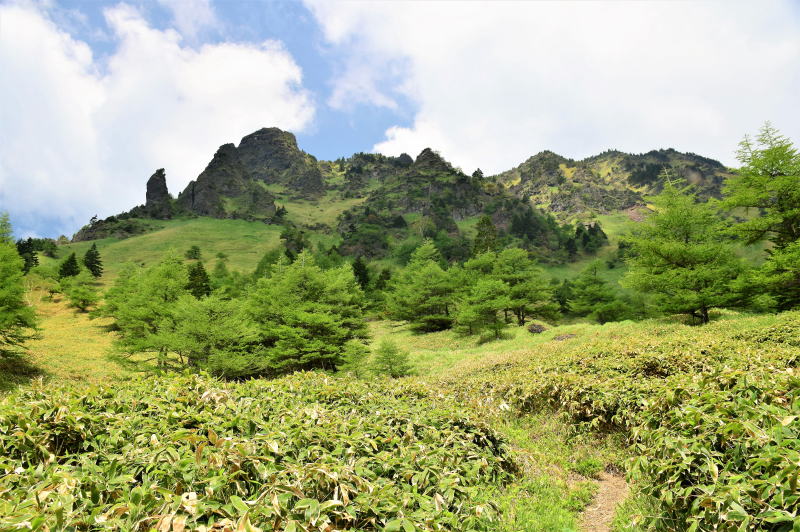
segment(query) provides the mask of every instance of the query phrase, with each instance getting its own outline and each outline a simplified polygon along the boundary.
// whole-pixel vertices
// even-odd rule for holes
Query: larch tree
[[[631,239],[631,253],[628,259],[629,270],[624,280],[625,285],[640,291],[653,294],[658,310],[669,313],[686,313],[706,324],[709,320],[709,311],[714,308],[726,307],[735,303],[739,296],[732,288],[733,282],[743,271],[743,265],[736,255],[734,246],[725,236],[725,227],[718,211],[712,204],[698,202],[694,194],[677,186],[666,175],[664,190],[652,200],[656,211],[634,227]]]
[[[729,208],[744,208],[751,216],[734,227],[750,244],[766,238],[772,245],[767,251],[769,256],[761,268],[750,273],[742,288],[763,299],[765,293],[771,295],[774,306],[781,310],[800,307],[800,221],[800,154],[790,141],[767,123],[756,137],[755,141],[747,137],[740,145],[738,157],[743,166],[726,182],[724,204]]]
[[[390,291],[387,297],[387,308],[391,316],[395,319],[408,321],[414,329],[422,331],[435,331],[449,328],[453,323],[452,311],[455,289],[450,274],[440,266],[441,256],[433,243],[427,240],[413,252],[409,264],[390,280]]]
[[[25,300],[25,289],[23,281],[23,260],[19,255],[11,239],[11,229],[6,217],[0,216],[0,356],[6,355],[16,352],[19,347],[35,333],[36,321],[34,310]]]

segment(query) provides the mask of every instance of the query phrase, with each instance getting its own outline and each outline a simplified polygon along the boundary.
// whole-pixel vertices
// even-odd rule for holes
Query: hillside
[[[659,192],[663,183],[660,177],[662,171],[669,170],[676,176],[695,186],[700,197],[720,197],[723,179],[731,173],[717,161],[689,153],[682,153],[672,149],[666,149],[635,155],[612,150],[578,161],[566,158],[552,152],[545,151],[533,156],[515,168],[494,176],[509,192],[523,198],[529,198],[532,204],[552,213],[561,219],[579,218],[588,219],[601,214],[609,214],[646,205],[646,197]]]
[[[332,161],[319,161],[299,148],[293,134],[274,128],[264,128],[242,138],[238,145],[226,144],[219,148],[203,172],[173,199],[167,188],[165,169],[158,169],[146,183],[146,203],[104,220],[93,220],[73,237],[73,242],[111,238],[122,239],[159,230],[164,220],[204,217],[226,220],[243,220],[290,230],[293,241],[290,246],[300,249],[307,241],[321,243],[343,255],[402,262],[423,238],[432,238],[448,261],[462,260],[470,254],[478,220],[488,215],[502,244],[526,247],[544,264],[555,265],[578,261],[595,254],[597,246],[582,249],[580,224],[594,224],[604,217],[627,216],[637,218],[636,210],[646,205],[646,197],[660,189],[659,173],[666,167],[696,185],[702,197],[718,196],[726,170],[718,161],[665,149],[637,155],[611,151],[577,162],[549,152],[541,152],[509,171],[485,179],[478,171],[470,177],[427,147],[415,159],[405,153],[398,157],[361,153]]]

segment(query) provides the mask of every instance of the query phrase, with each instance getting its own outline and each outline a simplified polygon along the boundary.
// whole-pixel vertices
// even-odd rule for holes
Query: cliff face
[[[191,182],[179,196],[177,203],[183,210],[200,215],[221,218],[265,219],[271,217],[275,212],[274,197],[266,190],[262,184],[254,180],[241,161],[236,147],[232,144],[225,144],[218,149],[212,160],[196,180]]]
[[[150,178],[147,182],[145,210],[147,216],[157,219],[168,219],[172,217],[173,213],[172,198],[168,191],[164,169],[158,169]]]
[[[237,149],[241,163],[251,178],[270,184],[280,184],[306,198],[317,198],[324,192],[324,180],[316,159],[298,148],[295,136],[291,133],[275,128],[264,128],[242,138]]]

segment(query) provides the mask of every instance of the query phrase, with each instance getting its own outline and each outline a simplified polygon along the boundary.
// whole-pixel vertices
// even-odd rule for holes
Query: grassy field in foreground
[[[254,472],[240,488],[197,499],[209,514],[241,524],[245,515],[278,518],[306,526],[323,516],[331,523],[371,523],[411,530],[425,529],[436,519],[478,523],[484,530],[579,530],[579,514],[595,494],[598,475],[627,471],[635,490],[616,517],[616,530],[644,530],[668,527],[728,530],[751,524],[757,529],[789,530],[797,509],[792,487],[800,457],[800,420],[800,384],[793,372],[800,360],[800,313],[748,316],[725,311],[703,328],[667,318],[637,322],[564,325],[533,336],[525,328],[509,327],[501,340],[481,343],[476,337],[460,337],[451,331],[422,335],[412,333],[405,325],[381,321],[369,323],[374,340],[389,338],[409,353],[417,376],[401,380],[355,379],[346,375],[301,377],[239,384],[205,380],[193,387],[197,411],[166,416],[162,426],[146,429],[156,436],[165,460],[147,481],[160,487],[154,499],[130,486],[102,504],[93,499],[93,490],[106,490],[104,469],[83,490],[83,508],[97,517],[131,523],[134,498],[141,507],[136,519],[156,519],[153,508],[170,508],[170,519],[189,519],[174,469],[205,440],[216,462],[191,470],[201,484],[210,482],[210,466],[227,476],[226,455]],[[390,472],[385,487],[401,506],[354,506],[357,517],[342,515],[334,499],[323,500],[305,465],[283,471],[289,484],[270,484],[258,479],[268,464],[256,465],[222,442],[249,437],[251,409],[236,415],[238,402],[260,390],[283,397],[282,387],[303,390],[305,378],[330,383],[332,396],[380,413],[381,418],[364,417],[363,424],[401,423],[400,434],[411,429],[429,451],[452,444],[447,427],[472,427],[470,419],[486,424],[486,436],[508,447],[491,459],[512,460],[515,473],[505,478],[499,471],[470,481],[480,494],[469,508],[456,503],[459,494],[446,492],[447,475],[424,485],[433,490],[408,498]],[[54,434],[70,435],[128,461],[130,451],[96,439],[85,420],[105,418],[104,409],[123,413],[145,399],[153,387],[165,387],[167,397],[178,375],[138,379],[135,365],[119,364],[107,357],[113,336],[104,321],[93,321],[58,302],[43,301],[32,293],[42,319],[42,338],[31,342],[28,374],[9,378],[10,367],[0,368],[0,388],[35,394],[10,408],[25,417],[34,450],[47,448]],[[335,462],[338,450],[321,443],[337,441],[323,436],[304,454],[298,454],[294,443],[281,444],[277,431],[273,441],[302,464]],[[313,425],[330,398],[319,395],[317,383],[302,401],[286,408],[307,414]],[[88,389],[99,395],[93,411],[74,417],[52,419],[54,411],[79,412],[81,407],[69,405]],[[23,509],[29,490],[52,490],[32,477],[18,478],[27,488],[13,493]],[[354,493],[384,477],[355,468],[352,478]],[[25,453],[33,468],[38,463],[22,441],[4,440],[6,456]],[[277,511],[252,503],[264,492],[278,497]],[[362,455],[365,460],[386,461],[380,445]],[[38,368],[46,383],[43,387],[25,385]],[[461,467],[468,477],[476,466],[467,452]],[[76,469],[57,469],[51,478],[73,478]],[[352,428],[338,429],[355,441],[364,436]],[[305,426],[298,428],[297,441],[309,442]],[[344,418],[332,411],[331,423],[340,428]],[[397,452],[415,452],[398,441]],[[300,491],[280,492],[280,485],[293,486]],[[130,426],[134,442],[145,437]],[[218,409],[232,413],[217,419]]]

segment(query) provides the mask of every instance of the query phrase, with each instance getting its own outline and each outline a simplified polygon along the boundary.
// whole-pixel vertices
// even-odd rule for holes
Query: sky
[[[0,0],[0,210],[9,212],[17,236],[70,236],[93,216],[107,217],[144,202],[146,180],[157,168],[165,168],[170,191],[176,196],[208,163],[217,147],[263,127],[275,126],[295,133],[301,148],[321,159],[333,159],[360,151],[416,155],[428,145],[469,173],[479,166],[487,175],[509,169],[544,149],[578,160],[611,148],[636,153],[668,147],[712,157],[734,167],[737,143],[769,121],[791,139],[800,141],[800,1],[566,1],[556,2],[256,0],[150,0],[146,1]]]

